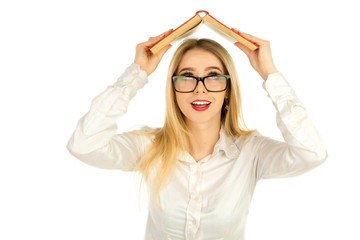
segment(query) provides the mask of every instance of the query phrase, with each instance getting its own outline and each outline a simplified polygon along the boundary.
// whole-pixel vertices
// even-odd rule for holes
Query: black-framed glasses
[[[172,79],[173,83],[173,87],[176,92],[185,93],[194,92],[200,80],[202,82],[205,88],[208,92],[221,92],[226,90],[230,76],[228,75],[210,75],[208,76],[203,77],[187,76],[173,76]]]

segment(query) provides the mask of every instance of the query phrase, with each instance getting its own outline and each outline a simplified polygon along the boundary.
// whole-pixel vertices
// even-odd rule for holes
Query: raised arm
[[[301,174],[323,163],[327,157],[326,147],[323,141],[308,114],[303,103],[299,100],[294,91],[282,74],[278,72],[274,65],[269,42],[245,33],[240,33],[245,37],[259,45],[259,49],[254,51],[248,49],[239,43],[235,44],[247,55],[251,64],[264,80],[263,86],[276,109],[277,125],[283,136],[284,142],[277,141],[270,138],[259,135],[254,135],[250,140],[250,144],[255,161],[257,178],[289,177]]]
[[[253,51],[238,42],[235,43],[236,46],[244,52],[247,56],[251,64],[255,71],[257,71],[264,81],[268,78],[268,76],[272,73],[278,72],[274,64],[271,51],[270,42],[248,34],[237,31],[239,30],[233,29],[234,30],[239,34],[250,40],[258,45],[259,47],[258,49]]]
[[[126,113],[129,102],[135,96],[137,91],[145,85],[148,81],[147,76],[153,72],[168,48],[155,55],[145,51],[147,45],[150,45],[161,37],[161,35],[150,39],[146,42],[138,45],[136,49],[136,55],[134,63],[128,67],[121,77],[93,100],[89,111],[79,120],[75,130],[68,142],[67,147],[70,153],[82,161],[93,166],[106,169],[118,169],[126,171],[132,171],[151,143],[151,137],[126,132],[121,134],[117,134],[117,129],[116,120]]]
[[[276,109],[276,118],[278,127],[283,137],[285,142],[278,141],[262,136],[255,137],[253,141],[254,145],[253,151],[257,162],[257,178],[292,177],[308,171],[316,167],[325,161],[327,157],[327,153],[325,145],[313,122],[309,116],[303,103],[299,100],[294,91],[281,73],[274,73],[269,75],[263,86],[268,93],[268,95]]]

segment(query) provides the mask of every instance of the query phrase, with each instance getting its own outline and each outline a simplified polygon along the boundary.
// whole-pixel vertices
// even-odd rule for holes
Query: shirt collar
[[[220,151],[224,151],[226,156],[231,159],[232,158],[236,158],[240,153],[240,151],[236,145],[234,141],[231,137],[226,135],[226,134],[224,131],[223,126],[221,126],[219,139],[214,148],[214,154]]]
[[[240,151],[236,145],[233,139],[225,134],[223,127],[224,126],[221,126],[219,139],[215,145],[214,150],[212,155],[216,155],[218,152],[222,151],[225,153],[226,157],[231,159],[235,158],[239,155]],[[183,154],[180,154],[179,159],[181,161],[193,163],[195,161],[194,160],[188,152],[184,152]],[[206,157],[206,158],[200,161],[201,162],[205,162],[211,159],[211,156],[210,158]]]

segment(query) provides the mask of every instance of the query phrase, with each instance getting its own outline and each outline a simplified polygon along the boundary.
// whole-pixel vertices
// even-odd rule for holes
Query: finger
[[[250,40],[256,42],[261,42],[266,41],[262,39],[257,37],[250,34],[249,34],[242,32],[241,35]]]
[[[251,41],[260,45],[261,44],[265,44],[263,43],[269,42],[265,40],[260,38],[244,32],[242,32],[235,28],[232,28],[233,32],[234,31],[245,38]]]
[[[235,44],[239,49],[240,47],[240,51],[241,50],[248,56],[252,51],[247,47],[239,42],[236,42]]]
[[[252,51],[247,47],[239,42],[236,42],[235,45],[239,48],[247,55],[249,55]],[[251,40],[249,39],[243,35],[244,33],[239,30],[235,28],[232,28],[233,31],[246,39]]]
[[[161,51],[156,54],[160,59],[162,58],[164,54],[168,51],[168,48],[169,50],[172,46],[170,43],[168,46],[164,47]]]
[[[150,46],[166,36],[170,34],[173,30],[171,29],[169,30],[168,30],[159,35],[154,37],[150,37],[148,41],[147,41],[143,43],[147,46]]]
[[[250,34],[244,33],[241,34],[247,39],[251,41],[256,44],[262,48],[266,48],[270,47],[270,42],[266,40],[256,37]]]

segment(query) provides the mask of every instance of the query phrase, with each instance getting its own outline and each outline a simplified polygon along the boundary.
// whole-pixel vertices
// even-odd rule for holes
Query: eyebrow
[[[220,72],[224,71],[220,68],[216,66],[210,66],[205,69],[206,71],[213,70],[215,70],[213,69],[220,71]],[[188,67],[184,67],[186,68],[182,68],[179,72],[179,75],[181,72],[188,71],[194,71],[194,68]]]
[[[190,67],[185,67],[187,68],[183,68],[178,72],[180,73],[186,71],[194,71],[194,69]]]

